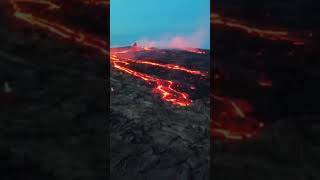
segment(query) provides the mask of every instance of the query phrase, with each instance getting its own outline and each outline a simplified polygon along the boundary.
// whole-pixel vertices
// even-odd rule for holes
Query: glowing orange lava
[[[67,40],[73,41],[81,45],[89,47],[96,49],[106,56],[110,53],[106,49],[107,43],[99,38],[87,33],[67,27],[62,24],[50,21],[45,18],[41,18],[33,15],[33,12],[27,12],[23,11],[19,4],[22,3],[34,4],[38,4],[46,6],[50,10],[57,10],[61,8],[61,6],[52,2],[48,1],[30,0],[10,0],[11,3],[14,10],[14,16],[19,19],[33,26],[33,27],[48,31],[58,36]]]
[[[154,86],[153,92],[161,94],[161,98],[165,101],[171,102],[172,104],[182,106],[186,106],[191,105],[192,101],[187,93],[180,92],[176,87],[174,81],[161,79],[156,77],[139,72],[133,70],[128,68],[131,63],[138,64],[142,64],[164,68],[172,70],[176,70],[185,72],[194,75],[207,76],[207,73],[188,69],[187,68],[172,64],[162,64],[150,61],[140,60],[135,60],[127,58],[120,58],[116,55],[115,51],[111,56],[111,61],[113,66],[119,70],[120,70],[141,79]],[[123,50],[118,53],[123,54]],[[130,52],[130,50],[126,50],[126,52]]]
[[[230,18],[223,17],[218,14],[214,13],[212,14],[211,15],[211,23],[215,25],[224,26],[230,28],[237,29],[245,32],[251,35],[256,36],[260,38],[276,41],[286,41],[294,44],[295,45],[304,45],[305,41],[302,39],[294,37],[292,37],[288,31],[280,31],[276,30],[268,29],[253,27],[239,20]]]
[[[135,60],[126,58],[122,58],[124,61],[129,62],[135,63],[138,64],[142,64],[154,66],[167,69],[174,70],[182,71],[193,75],[207,76],[208,76],[208,73],[206,72],[201,71],[197,70],[193,70],[174,64],[163,64],[155,62],[154,63],[151,59],[150,61],[144,60]],[[123,53],[122,51],[121,53]]]
[[[214,112],[213,110],[211,129],[213,137],[216,138],[230,140],[238,140],[249,139],[255,137],[262,127],[265,125],[250,115],[254,108],[245,100],[226,96],[213,95],[212,97]],[[298,38],[299,33],[291,32],[287,30],[271,29],[258,27],[253,25],[250,25],[243,21],[236,19],[225,17],[215,13],[211,15],[211,24],[217,26],[224,28],[231,29],[237,31],[241,31],[248,34],[248,35],[257,37],[262,39],[274,41],[281,41],[288,42],[294,45],[306,45],[306,39],[302,38]],[[269,79],[263,74],[257,81],[258,86],[262,88],[272,88],[273,82]],[[215,80],[222,81],[228,79],[228,73],[221,71],[215,73],[214,78]],[[261,55],[260,51],[257,55]]]
[[[211,130],[213,138],[232,140],[239,140],[254,138],[260,130],[265,125],[252,116],[253,108],[246,100],[225,96],[215,94],[211,96],[214,110],[212,116]],[[211,24],[224,28],[230,29],[247,33],[248,35],[257,37],[262,39],[274,41],[283,41],[288,42],[294,45],[306,45],[306,39],[296,37],[297,33],[293,33],[286,30],[269,29],[265,28],[259,28],[236,19],[224,17],[219,14],[211,14]],[[262,88],[272,88],[273,82],[269,80],[264,74],[258,79],[257,84]],[[228,73],[223,71],[220,67],[219,72],[215,72],[214,79],[217,81],[223,81],[228,79]]]
[[[213,120],[211,126],[212,134],[214,138],[218,138],[232,140],[239,140],[246,139],[254,137],[257,133],[264,125],[264,124],[253,118],[248,115],[253,111],[253,107],[249,105],[246,101],[232,98],[228,97],[223,97],[214,95],[212,96],[214,103],[215,107],[219,107],[220,109],[215,110],[212,116]]]

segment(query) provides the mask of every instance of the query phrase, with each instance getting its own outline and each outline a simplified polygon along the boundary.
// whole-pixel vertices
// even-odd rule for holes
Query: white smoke
[[[147,47],[168,48],[180,49],[191,48],[199,48],[203,46],[206,41],[210,38],[209,35],[209,29],[202,26],[198,27],[195,31],[188,35],[183,36],[179,35],[169,36],[161,38],[158,40],[152,40],[145,38],[137,41],[139,45],[140,46]]]

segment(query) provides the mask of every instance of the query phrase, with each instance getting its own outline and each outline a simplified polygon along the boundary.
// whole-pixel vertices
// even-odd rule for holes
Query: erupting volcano
[[[130,48],[123,50],[119,50],[111,49],[111,60],[113,67],[119,70],[129,74],[145,81],[153,86],[153,92],[160,94],[162,99],[165,101],[171,102],[172,104],[182,106],[187,106],[191,104],[192,100],[187,93],[180,91],[178,87],[180,83],[170,80],[162,79],[154,76],[143,73],[130,69],[130,64],[144,65],[150,68],[161,68],[166,69],[172,71],[180,71],[192,75],[205,77],[209,76],[207,72],[201,72],[203,71],[189,69],[175,64],[165,64],[159,63],[154,60],[144,60],[125,58],[128,54],[132,52],[145,51],[149,51],[151,50],[144,47],[140,47],[136,44]],[[191,84],[189,88],[193,87]]]

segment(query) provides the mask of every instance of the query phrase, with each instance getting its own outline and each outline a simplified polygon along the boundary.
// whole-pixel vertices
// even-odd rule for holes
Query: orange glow
[[[136,60],[125,58],[119,58],[116,54],[118,53],[113,51],[111,58],[111,64],[117,69],[141,79],[154,86],[153,92],[161,94],[161,98],[165,101],[171,102],[172,104],[182,106],[186,106],[191,105],[192,101],[187,93],[180,92],[175,86],[177,83],[170,80],[166,80],[158,78],[139,72],[133,70],[126,67],[132,63],[137,64],[142,64],[164,68],[172,70],[176,70],[185,72],[194,75],[207,76],[208,74],[204,72],[192,70],[177,65],[171,64],[162,64],[150,61],[140,60]],[[120,55],[124,53],[124,51],[119,51]],[[130,50],[126,50],[125,52],[130,52]]]
[[[158,78],[142,73],[132,70],[127,67],[125,67],[125,65],[129,65],[130,63],[124,59],[119,58],[115,55],[114,54],[111,58],[112,65],[117,69],[133,76],[143,80],[150,84],[156,86],[153,88],[153,92],[161,94],[161,98],[166,101],[170,102],[175,105],[186,106],[191,105],[192,101],[193,100],[189,99],[188,95],[185,93],[180,92],[173,87],[174,83],[174,82],[169,80],[165,80]]]
[[[249,114],[253,111],[253,107],[247,102],[243,100],[237,99],[233,99],[229,97],[224,97],[213,95],[214,103],[218,109],[216,109],[212,117],[211,131],[214,138],[217,138],[229,140],[241,140],[250,138],[254,137],[257,133],[264,125],[262,122],[260,122],[254,118],[250,117]]]
[[[260,130],[264,127],[264,123],[255,118],[253,112],[253,107],[247,100],[224,96],[212,95],[213,106],[214,110],[212,116],[211,130],[213,138],[229,140],[241,140],[254,138]],[[253,25],[240,20],[221,16],[220,14],[215,13],[211,15],[211,25],[217,26],[225,29],[229,29],[245,33],[250,36],[272,41],[280,41],[287,42],[294,45],[305,45],[307,42],[306,36],[299,37],[303,33],[289,31],[284,29],[280,30],[275,28],[266,28]],[[268,79],[263,73],[259,79],[258,77],[257,85],[263,88],[271,88],[273,84],[272,80]],[[217,73],[216,71],[213,77],[216,80],[223,81],[228,79],[228,73],[223,71],[222,71],[221,67]],[[263,52],[258,52],[257,55],[262,55]],[[219,90],[219,94],[223,91]]]
[[[303,39],[301,39],[290,36],[290,33],[287,31],[281,31],[269,29],[259,28],[250,26],[245,23],[238,20],[229,18],[223,17],[221,15],[213,13],[212,15],[211,13],[211,23],[215,25],[225,26],[226,27],[240,30],[245,32],[251,35],[256,36],[260,38],[276,41],[286,41],[291,43],[295,45],[304,45],[305,43]]]
[[[99,51],[104,55],[108,55],[109,53],[106,49],[106,45],[108,44],[104,41],[93,35],[69,28],[61,24],[49,21],[44,18],[37,17],[32,14],[32,12],[28,13],[29,12],[25,12],[20,8],[19,3],[24,3],[39,4],[47,6],[49,10],[56,10],[60,8],[60,6],[51,2],[47,1],[29,0],[12,0],[10,1],[14,9],[14,13],[13,15],[17,18],[37,28],[48,31],[60,37],[61,38],[68,40],[73,41],[81,45],[93,48]]]
[[[204,77],[208,75],[208,73],[196,70],[191,70],[184,67],[178,66],[180,65],[172,64],[162,64],[150,61],[142,60],[135,60],[127,59],[127,61],[133,62],[137,64],[142,64],[154,66],[164,68],[173,70],[177,70],[185,72],[193,75],[197,75],[204,76]]]

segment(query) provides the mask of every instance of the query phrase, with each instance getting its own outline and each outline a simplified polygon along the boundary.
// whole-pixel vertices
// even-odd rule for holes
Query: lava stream
[[[197,70],[193,70],[174,64],[163,64],[155,62],[151,60],[150,61],[144,60],[135,60],[127,58],[120,58],[122,59],[126,62],[131,62],[137,64],[142,64],[149,65],[153,66],[167,69],[172,70],[182,71],[192,75],[199,75],[204,77],[208,76],[208,73],[206,72],[201,71]],[[113,55],[113,57],[118,57],[115,55]],[[122,51],[121,53],[123,53]]]
[[[139,72],[132,70],[125,66],[129,65],[131,63],[141,64],[145,64],[149,65],[168,69],[173,70],[178,70],[183,71],[190,74],[195,75],[207,76],[207,74],[203,72],[199,71],[191,70],[177,65],[171,64],[162,64],[149,61],[144,61],[134,60],[126,58],[122,58],[116,57],[118,56],[114,54],[112,55],[111,56],[111,62],[116,69],[120,70],[136,77],[145,81],[150,84],[154,85],[153,92],[161,94],[161,98],[165,101],[171,102],[173,104],[181,106],[187,106],[191,104],[192,100],[190,99],[188,94],[186,93],[181,92],[175,88],[175,84],[174,82],[170,80],[166,80],[158,78]]]
[[[212,96],[215,105],[219,105],[216,107],[221,109],[215,109],[213,116],[212,114],[212,118],[211,130],[214,137],[218,137],[222,139],[233,140],[241,140],[247,138],[251,138],[255,136],[260,128],[261,128],[265,125],[254,118],[253,118],[248,115],[253,111],[253,107],[249,105],[246,101],[238,99],[234,99],[229,97],[224,97],[213,95]]]
[[[147,83],[155,85],[153,92],[161,94],[161,98],[166,101],[170,102],[175,105],[186,106],[190,105],[193,101],[190,99],[188,94],[181,92],[180,92],[173,87],[174,83],[173,81],[161,79],[142,73],[132,70],[127,67],[123,66],[129,64],[127,60],[119,59],[116,55],[112,55],[111,57],[111,61],[114,67],[117,69],[134,76],[147,82]]]
[[[225,26],[226,27],[240,30],[245,32],[251,35],[256,36],[260,38],[276,41],[286,41],[291,43],[295,45],[303,45],[305,44],[305,40],[298,38],[290,36],[290,33],[287,31],[280,31],[276,30],[268,29],[253,27],[247,24],[236,19],[229,18],[223,17],[218,14],[214,13],[212,14],[211,15],[211,23],[215,25]]]
[[[83,32],[79,30],[72,29],[63,25],[59,23],[49,21],[44,18],[36,17],[31,13],[25,12],[20,8],[19,3],[39,4],[47,6],[49,10],[56,10],[62,7],[49,1],[27,0],[10,0],[14,10],[14,16],[19,19],[33,26],[50,32],[57,35],[62,38],[73,41],[81,45],[93,48],[99,51],[105,55],[109,55],[109,53],[106,49],[107,43],[99,38],[93,35]]]

